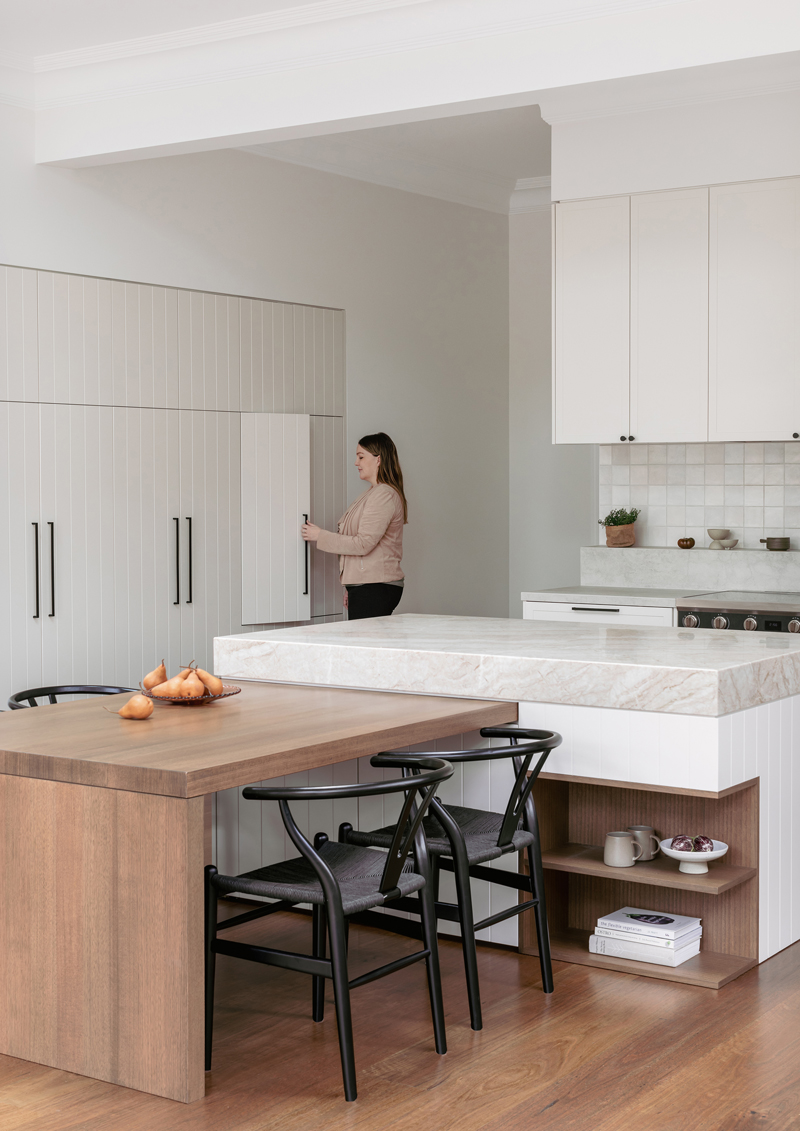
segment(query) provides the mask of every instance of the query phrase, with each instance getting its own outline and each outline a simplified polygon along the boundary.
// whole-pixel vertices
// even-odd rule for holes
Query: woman
[[[407,504],[403,488],[403,478],[395,445],[385,432],[362,437],[357,446],[355,465],[362,480],[371,485],[343,515],[338,524],[338,533],[329,532],[310,522],[303,525],[301,532],[306,541],[315,542],[321,551],[339,554],[340,579],[345,588],[344,603],[350,620],[390,615],[399,603],[403,591],[404,577],[401,567],[403,526],[407,521]]]

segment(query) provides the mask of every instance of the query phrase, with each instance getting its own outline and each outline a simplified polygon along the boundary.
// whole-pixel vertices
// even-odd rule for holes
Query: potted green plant
[[[622,508],[617,508],[611,510],[604,519],[599,520],[599,524],[606,528],[606,541],[608,546],[617,547],[626,547],[633,546],[635,542],[634,524],[641,511],[636,507],[629,510]]]

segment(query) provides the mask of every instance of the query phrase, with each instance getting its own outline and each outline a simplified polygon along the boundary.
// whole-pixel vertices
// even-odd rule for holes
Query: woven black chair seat
[[[334,874],[341,890],[344,915],[351,915],[383,905],[386,901],[379,887],[386,859],[384,853],[365,848],[330,842],[319,848],[319,854]],[[215,875],[213,882],[220,893],[236,892],[287,901],[320,904],[325,902],[320,882],[310,863],[303,856],[253,870],[237,877]],[[408,861],[398,881],[398,890],[405,896],[425,886],[423,878],[411,870],[411,865]]]
[[[463,833],[470,865],[482,863],[501,857],[504,853],[497,843],[503,819],[502,814],[450,805],[445,805],[445,809],[455,819]],[[429,815],[422,821],[430,853],[441,855],[451,855],[452,851],[450,843],[443,828],[434,815]],[[390,847],[394,829],[392,825],[373,831],[354,830],[348,833],[349,843],[384,848]],[[521,850],[534,842],[533,834],[519,828],[512,837],[513,851]]]

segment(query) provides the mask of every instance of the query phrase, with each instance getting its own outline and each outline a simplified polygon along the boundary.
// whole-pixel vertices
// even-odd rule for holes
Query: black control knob
[[[750,615],[745,618],[743,626],[745,630],[750,631],[757,630],[758,626],[758,622],[755,615]]]
[[[712,623],[712,627],[719,630],[728,629],[729,627],[729,621],[727,617],[720,614],[713,618]]]
[[[699,626],[699,616],[694,613],[689,613],[684,615],[681,622],[684,627],[695,628]]]
[[[794,439],[796,439],[800,438],[800,433],[794,432],[792,435],[793,440]]]
[[[627,439],[628,438],[624,435],[621,435],[620,437],[620,441],[625,442]]]
[[[635,437],[633,435],[629,435],[628,438],[629,441],[634,441]]]
[[[796,616],[789,621],[787,628],[789,632],[795,633],[800,632],[800,619]]]

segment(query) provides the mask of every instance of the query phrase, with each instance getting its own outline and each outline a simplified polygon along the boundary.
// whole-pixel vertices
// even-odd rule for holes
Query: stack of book
[[[624,908],[598,919],[594,934],[589,938],[589,949],[591,953],[603,954],[624,959],[631,959],[665,966],[676,967],[699,953],[702,932],[701,919],[631,907]]]

